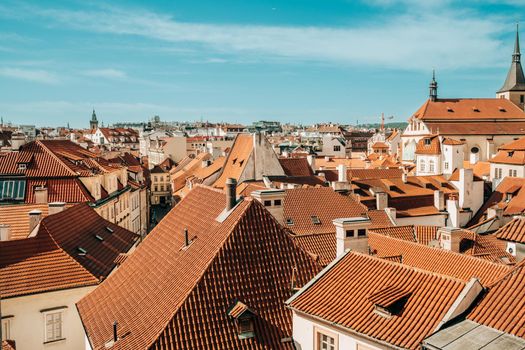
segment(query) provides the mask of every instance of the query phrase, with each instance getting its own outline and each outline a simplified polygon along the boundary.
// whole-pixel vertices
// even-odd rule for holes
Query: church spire
[[[431,82],[429,85],[429,97],[431,101],[436,101],[437,99],[437,89],[438,85],[436,80],[435,77],[435,70],[433,69],[432,81]]]
[[[521,57],[519,41],[519,26],[517,23],[516,28],[516,32],[514,50],[512,57],[511,67],[510,68],[503,86],[497,93],[502,93],[512,91],[525,91],[525,78],[521,63]]]

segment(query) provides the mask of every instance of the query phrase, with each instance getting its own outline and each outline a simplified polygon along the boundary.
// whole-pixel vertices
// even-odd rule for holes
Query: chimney
[[[118,322],[116,321],[114,321],[113,326],[113,341],[114,343],[118,341]]]
[[[493,206],[488,208],[487,211],[487,219],[495,218],[500,219],[502,218],[503,214],[503,209],[499,207],[496,205]]]
[[[388,207],[388,194],[385,192],[376,192],[375,196],[376,198],[376,209],[379,210],[386,210],[384,209]]]
[[[184,246],[187,247],[189,246],[191,242],[190,242],[188,230],[187,228],[184,228]]]
[[[265,190],[261,190],[253,191],[250,195],[264,206],[272,215],[277,221],[283,225],[285,224],[284,211],[284,199],[287,192],[283,189],[267,189]]]
[[[314,172],[316,170],[315,165],[316,165],[315,162],[315,156],[313,155],[307,155],[307,161],[310,166]]]
[[[48,208],[49,206],[49,215],[52,215],[61,212],[65,209],[65,203],[63,202],[52,202],[54,203],[49,203]]]
[[[479,160],[479,152],[473,153],[475,152],[471,152],[469,158],[469,163],[472,165],[476,164]]]
[[[450,226],[455,227],[460,227],[460,211],[458,201],[456,198],[451,198],[446,201],[446,209],[448,213],[448,220],[447,224]]]
[[[0,224],[0,241],[7,241],[11,239],[11,232],[10,225],[6,224]]]
[[[237,183],[236,179],[232,178],[228,178],[226,181],[226,210],[229,211],[237,204],[237,200],[236,191]]]
[[[403,183],[407,183],[408,181],[408,175],[407,173],[403,171],[402,176],[402,181]]]
[[[340,164],[337,166],[338,176],[338,181],[341,182],[347,182],[347,166],[344,164]]]
[[[36,210],[36,209],[29,212],[29,234],[37,227],[41,220],[42,216],[42,212],[40,210]]]
[[[330,160],[330,156],[325,156],[324,158],[326,162],[329,162]]]
[[[473,169],[468,169],[462,168],[464,169],[460,169],[459,178],[459,204],[460,208],[470,208],[472,205],[472,198],[474,194],[473,191]]]
[[[443,227],[438,230],[439,244],[442,249],[448,250],[453,252],[460,253],[461,229],[454,228],[450,227]]]
[[[435,190],[434,193],[434,204],[435,208],[439,211],[444,211],[445,209],[445,201],[444,192],[440,190]]]
[[[370,219],[366,217],[351,217],[349,218],[340,218],[332,220],[336,230],[336,256],[340,256],[342,254],[348,249],[363,253],[368,253],[368,228],[370,227],[371,223]]]
[[[43,204],[48,203],[48,189],[44,187],[38,187],[34,189],[35,203],[38,204]]]

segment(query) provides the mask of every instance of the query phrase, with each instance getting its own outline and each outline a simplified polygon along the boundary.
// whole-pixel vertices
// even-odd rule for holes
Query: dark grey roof
[[[521,64],[521,56],[519,44],[519,34],[516,30],[516,36],[515,43],[514,52],[512,56],[512,61],[511,66],[507,75],[505,82],[502,87],[498,92],[515,91],[525,91],[525,78]]]
[[[425,349],[440,350],[472,350],[476,349],[493,350],[499,349],[514,350],[521,350],[525,348],[525,339],[520,338],[515,336],[477,323],[469,320],[465,320],[435,333],[423,341],[423,346]]]

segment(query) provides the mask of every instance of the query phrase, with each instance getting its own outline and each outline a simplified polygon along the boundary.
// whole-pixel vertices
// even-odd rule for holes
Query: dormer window
[[[264,206],[266,207],[270,207],[272,205],[272,201],[270,200],[264,200]]]
[[[247,305],[240,301],[236,301],[230,308],[227,315],[234,319],[237,328],[238,338],[241,339],[247,339],[255,337],[255,329],[254,324],[256,315]]]
[[[379,315],[386,318],[390,318],[400,314],[409,298],[412,293],[400,287],[396,286],[388,286],[372,294],[368,297],[369,301],[374,305],[374,312]]]
[[[431,144],[431,140],[427,138],[428,139],[424,139],[424,144],[426,145],[430,145]]]
[[[452,113],[455,111],[450,107],[447,107],[447,112]]]
[[[479,114],[480,110],[476,107],[473,107],[473,111],[476,112],[478,112]]]
[[[318,216],[311,216],[312,223],[315,225],[320,225],[321,223],[321,222]]]
[[[293,219],[289,218],[286,219],[286,224],[290,226],[294,225],[294,223]]]
[[[18,169],[21,170],[26,170],[27,168],[27,163],[19,163],[18,165]]]
[[[499,107],[499,111],[502,112],[506,112],[506,109],[502,107]]]
[[[508,153],[508,157],[512,157],[514,155],[514,151],[509,151]]]

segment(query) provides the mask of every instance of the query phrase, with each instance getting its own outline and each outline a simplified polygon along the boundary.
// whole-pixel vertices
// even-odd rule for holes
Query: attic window
[[[312,223],[315,225],[320,225],[321,223],[321,222],[318,216],[311,216]]]
[[[19,163],[18,165],[18,169],[21,170],[26,170],[27,168],[27,164],[25,163]]]
[[[95,237],[97,240],[101,242],[104,241],[104,238],[97,234],[96,233]]]
[[[454,111],[451,107],[447,107],[447,112],[451,112],[450,113],[454,112]]]
[[[227,315],[234,319],[237,327],[238,337],[240,339],[247,339],[255,337],[255,330],[254,323],[256,314],[248,308],[248,306],[240,301],[236,301],[230,308]]]
[[[499,111],[502,112],[506,112],[506,109],[502,107],[499,107]]]
[[[87,254],[87,250],[81,247],[78,247],[77,249],[78,251],[80,256],[85,256]]]
[[[477,107],[473,107],[473,111],[476,112],[480,112],[480,111]]]
[[[424,144],[426,145],[430,145],[431,144],[431,140],[427,138],[428,139],[424,139]]]
[[[237,158],[234,158],[232,164],[236,164],[237,160]]]
[[[403,309],[411,294],[411,292],[405,290],[401,287],[395,286],[388,286],[372,294],[368,297],[369,301],[374,304],[375,309],[374,312],[379,315],[386,318],[390,318],[396,315],[399,315]]]
[[[264,200],[264,206],[267,207],[271,206],[272,202],[271,200]]]
[[[108,232],[112,233],[115,231],[113,229],[107,226],[106,229]]]
[[[290,226],[294,225],[294,223],[293,219],[289,218],[286,219],[286,224]]]

